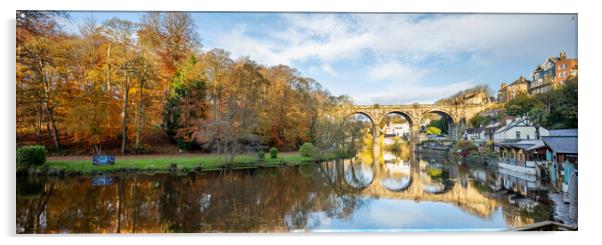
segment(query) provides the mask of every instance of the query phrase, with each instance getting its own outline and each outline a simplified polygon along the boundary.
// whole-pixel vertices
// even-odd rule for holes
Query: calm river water
[[[377,163],[365,163],[360,160],[335,161],[311,165],[224,172],[205,172],[186,176],[167,174],[120,174],[99,176],[48,178],[19,178],[17,182],[17,233],[156,233],[179,232],[280,232],[303,231],[395,231],[436,230],[502,230],[549,219],[551,207],[545,201],[535,202],[548,195],[538,179],[531,179],[483,167],[479,164],[471,165],[417,155],[405,161],[392,154],[385,154]]]

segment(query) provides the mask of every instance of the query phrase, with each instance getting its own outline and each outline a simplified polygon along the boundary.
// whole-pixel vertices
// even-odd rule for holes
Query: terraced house
[[[508,85],[505,84],[507,83],[502,83],[497,95],[498,99],[498,102],[503,103],[507,102],[515,98],[521,94],[526,94],[528,90],[529,82],[530,81],[526,80],[522,75],[518,79]]]
[[[542,65],[538,65],[536,69],[531,74],[531,80],[528,87],[530,94],[544,93],[565,83],[570,76],[577,76],[578,68],[578,59],[571,59],[567,58],[566,52],[561,52],[559,57],[549,57]]]

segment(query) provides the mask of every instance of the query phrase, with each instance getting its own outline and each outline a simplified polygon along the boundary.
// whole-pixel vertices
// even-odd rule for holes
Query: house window
[[[516,137],[517,139],[521,139],[521,136],[520,131],[516,131]]]
[[[530,135],[527,135],[527,140],[529,140],[530,139]]]

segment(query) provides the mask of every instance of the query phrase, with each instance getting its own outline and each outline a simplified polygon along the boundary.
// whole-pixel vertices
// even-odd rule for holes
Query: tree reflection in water
[[[465,219],[475,219],[487,222],[502,220],[502,227],[528,224],[547,218],[545,208],[532,211],[508,205],[508,198],[496,191],[495,184],[501,180],[491,170],[470,168],[461,169],[449,162],[414,159],[404,159],[384,155],[384,164],[354,159],[303,166],[268,168],[240,171],[207,172],[185,176],[166,174],[145,175],[137,174],[111,176],[112,180],[105,185],[95,185],[91,177],[39,178],[19,178],[17,188],[17,233],[101,233],[216,232],[265,232],[313,229],[323,227],[337,227],[327,222],[365,222],[366,226],[384,224],[384,220],[363,220],[359,215],[367,210],[380,209],[379,200],[403,201],[398,205],[412,205],[418,208],[428,208],[431,203],[447,204],[444,208],[461,210],[456,222],[461,222]],[[403,210],[407,213],[413,210]]]

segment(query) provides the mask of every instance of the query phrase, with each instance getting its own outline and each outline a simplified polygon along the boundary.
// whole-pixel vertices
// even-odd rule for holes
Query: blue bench
[[[94,155],[92,161],[93,159],[93,165],[114,165],[115,163],[115,156],[113,155]]]

